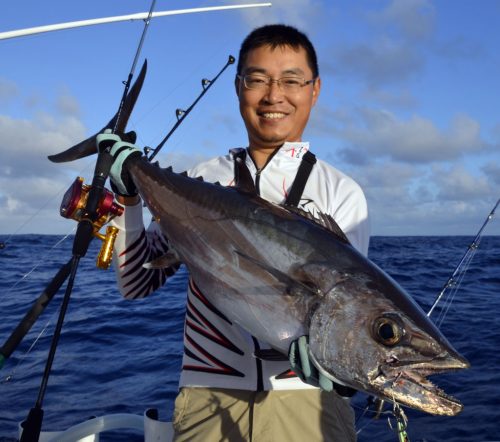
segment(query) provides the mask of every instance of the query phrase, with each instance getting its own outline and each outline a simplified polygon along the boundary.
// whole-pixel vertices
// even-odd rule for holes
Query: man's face
[[[291,142],[300,141],[311,111],[318,97],[320,88],[320,82],[319,77],[314,84],[308,84],[296,91],[291,92],[282,90],[275,81],[262,89],[246,89],[242,79],[236,79],[236,87],[239,100],[241,114],[247,129],[249,140],[249,148],[254,149],[275,149],[287,141]],[[264,74],[276,80],[286,76],[297,76],[302,77],[307,81],[313,79],[313,73],[307,62],[306,52],[302,47],[297,50],[288,46],[272,49],[268,46],[262,46],[249,52],[242,69],[241,76],[249,74]]]

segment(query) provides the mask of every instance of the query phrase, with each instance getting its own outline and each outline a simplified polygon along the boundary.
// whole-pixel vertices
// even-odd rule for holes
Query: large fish
[[[202,291],[217,308],[252,334],[283,354],[287,354],[291,341],[304,334],[309,335],[310,355],[316,366],[326,375],[356,389],[433,414],[454,415],[462,410],[460,402],[444,393],[426,379],[426,375],[470,367],[469,363],[456,351],[408,294],[382,270],[352,247],[334,220],[327,216],[312,220],[302,213],[270,203],[256,195],[250,175],[242,169],[238,188],[230,188],[193,179],[153,165],[141,158],[131,162],[129,171],[144,201],[170,242],[173,252],[159,260],[167,266],[178,260],[186,264],[193,278]]]
[[[317,368],[329,377],[358,390],[426,412],[439,415],[455,415],[463,409],[459,401],[447,395],[426,379],[427,375],[470,367],[468,362],[452,346],[408,294],[382,270],[352,247],[334,220],[325,215],[313,220],[306,214],[265,201],[256,194],[252,179],[244,166],[239,169],[239,185],[234,188],[207,183],[151,164],[144,158],[136,158],[129,161],[129,171],[143,199],[172,245],[172,252],[151,265],[169,265],[177,261],[185,263],[198,286],[214,305],[231,319],[282,354],[287,355],[291,341],[304,334],[309,335],[309,354]],[[50,159],[57,162],[70,161],[96,152],[94,135],[87,140]],[[128,95],[124,113],[109,123],[123,131],[144,79],[142,73],[136,91]]]

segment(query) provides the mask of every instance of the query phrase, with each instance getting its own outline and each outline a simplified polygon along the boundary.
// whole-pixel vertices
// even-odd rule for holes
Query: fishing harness
[[[317,161],[316,156],[308,150],[302,157],[301,163],[299,167],[291,188],[285,200],[284,205],[290,207],[298,207],[301,198],[306,184],[314,165]],[[245,162],[246,158],[247,150],[243,148],[237,148],[229,150],[233,157],[235,166],[234,167],[234,174],[236,187],[241,183],[242,173],[247,173],[250,177],[250,172],[247,167]]]

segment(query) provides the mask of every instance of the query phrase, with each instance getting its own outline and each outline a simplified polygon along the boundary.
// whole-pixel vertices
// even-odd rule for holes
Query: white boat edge
[[[100,442],[99,434],[106,431],[123,430],[135,430],[142,431],[144,436],[144,442],[171,442],[173,438],[173,428],[171,422],[158,421],[157,416],[158,414],[156,409],[147,409],[142,416],[134,414],[113,414],[96,417],[75,425],[63,431],[43,431],[40,435],[39,442]],[[18,437],[21,438],[23,427],[21,422],[18,427],[19,432]]]

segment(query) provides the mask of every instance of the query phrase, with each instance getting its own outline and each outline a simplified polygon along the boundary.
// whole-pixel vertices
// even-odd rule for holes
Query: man
[[[292,365],[306,383],[291,372],[289,362],[270,360],[260,356],[267,347],[231,321],[209,303],[194,281],[189,280],[184,337],[185,344],[179,394],[176,400],[173,422],[176,441],[355,441],[352,409],[348,399],[341,396],[345,390],[315,372],[309,378],[307,369],[298,362],[297,352],[307,355],[307,339],[294,343],[291,358]],[[248,135],[248,149],[232,149],[229,154],[203,163],[188,172],[191,177],[203,176],[205,180],[232,186],[236,182],[234,160],[244,161],[255,182],[256,188],[261,197],[273,202],[295,205],[312,214],[326,213],[333,217],[355,247],[366,255],[369,241],[367,206],[362,190],[353,180],[322,161],[317,161],[302,138],[310,113],[318,98],[321,86],[315,51],[307,37],[292,27],[281,25],[269,25],[254,30],[244,41],[240,51],[235,84],[240,110]],[[128,155],[137,152],[133,147],[116,153],[111,178],[120,202],[126,206],[124,214],[113,222],[120,230],[115,246],[115,267],[121,292],[127,298],[141,298],[159,288],[177,269],[145,270],[141,264],[166,252],[168,244],[154,221],[145,232],[140,201],[133,184],[121,168]],[[109,141],[113,136],[101,135],[98,141]],[[320,385],[329,392],[313,387],[309,383]]]

